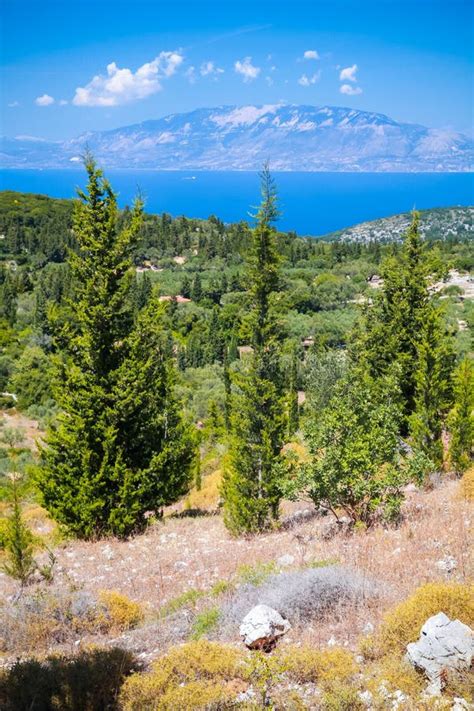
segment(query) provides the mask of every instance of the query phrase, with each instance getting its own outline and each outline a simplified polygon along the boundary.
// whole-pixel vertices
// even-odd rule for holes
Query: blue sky
[[[434,127],[451,127],[472,135],[473,111],[473,0],[283,0],[196,1],[128,0],[3,0],[1,115],[1,132],[7,136],[26,135],[57,139],[69,138],[85,131],[112,128],[204,106],[285,102],[320,105],[339,105],[386,113],[397,120],[420,123]]]

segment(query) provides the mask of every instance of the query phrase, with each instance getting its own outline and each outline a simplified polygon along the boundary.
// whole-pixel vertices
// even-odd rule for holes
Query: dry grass
[[[474,499],[474,466],[465,472],[461,480],[460,484],[461,494],[464,499],[473,503]]]
[[[222,469],[217,469],[203,478],[200,490],[193,488],[185,500],[184,507],[184,511],[189,510],[216,511],[220,500],[220,487],[222,479]]]
[[[128,541],[113,540],[92,542],[68,541],[54,550],[57,560],[55,578],[49,590],[58,596],[68,594],[72,587],[97,598],[100,590],[112,589],[147,607],[150,616],[159,621],[159,612],[175,599],[192,590],[198,592],[193,610],[186,606],[176,611],[172,624],[157,635],[157,623],[143,625],[122,635],[119,643],[137,651],[145,660],[153,659],[170,645],[186,637],[196,615],[217,604],[215,595],[223,594],[224,599],[216,599],[219,604],[232,594],[224,582],[238,579],[237,571],[246,565],[272,564],[278,569],[281,556],[292,556],[293,563],[284,562],[285,570],[297,569],[319,560],[337,560],[343,566],[355,569],[363,580],[376,581],[380,589],[378,601],[363,606],[349,605],[320,622],[292,628],[287,640],[323,648],[331,637],[339,644],[355,649],[367,623],[377,625],[390,607],[408,597],[415,589],[428,582],[465,582],[471,580],[474,571],[471,546],[474,516],[472,504],[458,496],[459,481],[446,481],[430,492],[415,491],[407,494],[403,523],[397,528],[376,528],[347,535],[340,534],[327,541],[321,535],[329,519],[302,514],[293,526],[256,537],[234,539],[228,535],[219,516],[168,518],[155,524],[144,534]],[[19,590],[15,582],[0,573],[0,601],[6,601]],[[456,567],[449,575],[436,565],[449,556],[455,559]],[[286,516],[304,511],[301,505],[287,505],[283,512]],[[238,628],[232,638],[238,641]],[[80,636],[80,644],[89,638]]]

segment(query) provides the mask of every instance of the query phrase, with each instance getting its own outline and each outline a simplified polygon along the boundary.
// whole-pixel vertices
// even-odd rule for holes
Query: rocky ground
[[[232,582],[233,591],[261,571],[266,574],[338,566],[377,589],[376,597],[367,596],[362,606],[357,600],[339,609],[335,608],[316,624],[303,620],[286,635],[289,642],[307,642],[318,647],[335,644],[355,648],[359,637],[376,626],[387,609],[426,582],[448,580],[465,582],[473,579],[474,569],[472,542],[474,515],[473,507],[460,496],[458,480],[443,481],[429,492],[409,487],[402,522],[399,527],[352,531],[337,525],[332,518],[315,515],[312,509],[303,505],[286,505],[280,530],[256,537],[234,539],[229,536],[219,515],[173,515],[153,524],[146,533],[127,541],[113,540],[92,542],[64,541],[54,547],[54,575],[51,582],[36,582],[27,589],[27,595],[68,596],[72,591],[95,596],[103,590],[116,590],[142,606],[145,616],[140,626],[121,635],[79,634],[68,640],[59,642],[58,647],[75,649],[92,641],[123,645],[150,661],[171,644],[185,640],[195,617],[215,599],[215,590],[223,589],[217,603],[222,606],[229,597],[226,584]],[[0,572],[1,603],[7,606],[18,594],[18,583]],[[30,519],[44,534],[50,525],[37,511]],[[161,611],[177,607],[171,626],[163,622]],[[229,641],[238,641],[238,627],[225,628]],[[44,641],[49,652],[56,647],[53,639]],[[192,604],[180,605],[179,600],[188,598]]]

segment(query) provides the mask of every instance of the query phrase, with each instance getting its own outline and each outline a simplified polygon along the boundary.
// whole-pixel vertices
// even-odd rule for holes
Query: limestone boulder
[[[252,608],[248,614],[244,617],[240,626],[240,634],[245,645],[250,649],[259,649],[268,651],[274,647],[278,639],[285,634],[291,629],[290,623],[280,615],[278,611],[264,604],[259,604]]]

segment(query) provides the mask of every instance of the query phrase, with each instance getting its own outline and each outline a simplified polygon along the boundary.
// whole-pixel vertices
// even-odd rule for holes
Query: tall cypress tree
[[[428,287],[429,264],[425,255],[423,242],[419,233],[419,214],[414,211],[412,222],[399,252],[386,259],[381,269],[381,274],[384,280],[383,287],[375,297],[373,306],[368,307],[361,328],[358,332],[354,348],[356,360],[364,366],[373,378],[385,375],[392,370],[395,363],[398,367],[399,376],[398,380],[401,392],[404,414],[407,419],[415,408],[415,375],[418,359],[418,347],[429,308],[430,297]]]
[[[236,392],[232,409],[229,460],[223,479],[224,519],[227,527],[232,533],[257,532],[269,526],[277,518],[281,494],[278,485],[277,464],[284,438],[285,420],[285,400],[282,392],[274,299],[279,287],[279,257],[276,240],[276,232],[272,225],[278,216],[276,190],[267,165],[261,175],[262,201],[256,216],[257,223],[252,235],[252,242],[248,257],[247,274],[249,305],[249,314],[246,329],[253,351],[247,367],[241,375],[235,379]]]
[[[298,429],[299,423],[298,385],[298,354],[295,347],[292,357],[290,371],[288,397],[288,435],[289,437],[293,436]]]
[[[442,465],[443,455],[442,434],[445,415],[450,405],[451,393],[451,375],[454,358],[451,340],[447,333],[440,311],[431,304],[425,315],[425,320],[420,333],[420,339],[417,345],[417,366],[414,372],[415,393],[414,398],[414,408],[409,420],[410,431],[415,445],[428,456],[438,466]]]
[[[163,326],[163,305],[152,298],[135,321],[132,288],[134,279],[131,256],[142,220],[142,204],[138,201],[120,230],[115,193],[90,158],[85,165],[89,178],[87,193],[79,192],[80,200],[75,209],[74,230],[80,251],[69,256],[75,291],[70,303],[74,326],[67,326],[61,337],[65,345],[65,357],[57,366],[56,398],[62,410],[56,425],[48,431],[38,474],[38,480],[45,506],[54,518],[79,537],[88,538],[109,534],[128,535],[145,527],[147,512],[157,511],[184,493],[191,481],[194,456],[193,437],[182,419],[173,394],[173,370]]]
[[[461,472],[468,468],[472,461],[474,441],[474,367],[471,359],[466,356],[459,364],[453,374],[454,405],[448,417],[448,427],[451,435],[450,450],[451,463],[456,471]]]

